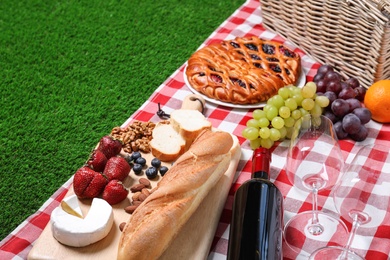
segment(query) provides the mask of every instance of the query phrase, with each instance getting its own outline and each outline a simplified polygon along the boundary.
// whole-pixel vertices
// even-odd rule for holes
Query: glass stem
[[[360,222],[358,216],[358,214],[354,214],[353,216],[353,220],[352,229],[351,229],[347,243],[345,247],[346,247],[346,249],[350,250],[351,246],[357,231],[360,226]]]
[[[312,194],[312,211],[313,215],[312,218],[312,223],[313,225],[317,225],[319,223],[318,214],[318,189],[315,187],[313,187]]]

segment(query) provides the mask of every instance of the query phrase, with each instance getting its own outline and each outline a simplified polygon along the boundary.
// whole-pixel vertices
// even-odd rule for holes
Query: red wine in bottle
[[[283,196],[276,186],[269,180],[269,172],[271,157],[269,150],[264,148],[259,148],[254,151],[252,161],[252,178],[242,184],[236,192],[234,199],[232,217],[230,228],[227,260],[253,260],[257,259],[270,260],[282,259],[283,255],[282,250],[283,211]]]

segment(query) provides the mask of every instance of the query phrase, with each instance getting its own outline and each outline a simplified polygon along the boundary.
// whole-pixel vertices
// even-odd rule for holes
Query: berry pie
[[[233,40],[222,41],[220,44],[214,44],[203,48],[194,53],[190,58],[186,70],[186,75],[189,83],[194,89],[210,98],[234,104],[254,104],[260,102],[264,102],[277,93],[278,89],[284,86],[297,83],[301,69],[300,56],[282,44],[274,41],[268,41],[253,37],[242,38],[238,37]]]

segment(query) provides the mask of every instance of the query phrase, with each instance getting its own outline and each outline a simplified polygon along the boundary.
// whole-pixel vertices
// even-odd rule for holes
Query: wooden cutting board
[[[198,208],[160,259],[171,260],[178,259],[206,259],[208,255],[223,208],[241,156],[241,149],[237,137],[234,136],[235,143],[231,150],[232,158],[229,167],[216,186],[208,195]],[[120,236],[119,224],[128,220],[130,215],[123,210],[130,202],[126,200],[113,206],[114,218],[114,223],[108,235],[103,239],[91,245],[80,248],[71,247],[60,244],[53,236],[50,223],[46,226],[41,235],[34,245],[28,256],[28,260],[45,259],[90,259],[99,260],[116,259],[117,253],[117,248]],[[130,175],[125,182],[125,185],[129,187],[135,183],[138,183],[138,179],[146,175],[138,176],[131,171]],[[78,202],[84,215],[88,212],[91,200]],[[151,153],[143,155],[150,164],[152,157]],[[66,196],[74,194],[72,186]],[[152,187],[156,186],[158,180],[152,180]],[[131,197],[132,193],[130,193],[129,198]]]

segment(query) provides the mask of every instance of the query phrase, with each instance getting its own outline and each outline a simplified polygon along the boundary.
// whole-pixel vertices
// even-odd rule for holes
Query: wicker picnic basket
[[[266,28],[279,34],[299,47],[320,64],[330,64],[345,78],[354,77],[358,78],[362,86],[368,87],[377,80],[384,79],[390,79],[390,0],[287,0],[282,1],[276,0],[261,0],[263,23]]]

